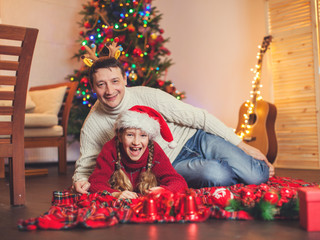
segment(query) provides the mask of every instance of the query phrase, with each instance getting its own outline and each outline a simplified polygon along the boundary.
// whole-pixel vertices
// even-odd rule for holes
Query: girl
[[[95,192],[104,190],[111,192],[112,196],[119,198],[128,198],[133,199],[138,197],[137,193],[144,194],[150,193],[157,190],[164,189],[174,192],[180,192],[188,187],[183,177],[176,172],[162,149],[153,139],[161,134],[162,138],[170,143],[169,147],[174,148],[173,138],[169,128],[162,116],[155,109],[145,106],[135,106],[130,109],[120,114],[117,119],[115,125],[116,136],[105,144],[97,159],[95,169],[89,179],[90,187],[89,192]]]

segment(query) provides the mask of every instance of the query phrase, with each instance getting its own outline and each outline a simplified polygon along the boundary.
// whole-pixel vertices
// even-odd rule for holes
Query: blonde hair
[[[131,182],[127,175],[125,173],[121,168],[121,163],[120,143],[117,139],[116,144],[117,154],[116,169],[109,181],[110,186],[114,189],[116,190],[123,191],[127,190],[129,191],[133,191],[133,187]],[[141,173],[138,185],[139,192],[142,194],[146,194],[149,189],[153,187],[157,186],[157,182],[155,174],[151,171],[152,164],[153,158],[154,146],[152,141],[149,141],[148,147],[149,151],[148,160],[145,172]]]

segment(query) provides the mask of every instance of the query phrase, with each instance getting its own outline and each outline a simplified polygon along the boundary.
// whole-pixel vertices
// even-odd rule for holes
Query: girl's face
[[[141,157],[145,151],[147,147],[149,142],[149,138],[147,134],[143,131],[139,129],[133,128],[128,128],[118,135],[119,140],[122,144],[125,151],[129,157],[132,161],[138,161]]]

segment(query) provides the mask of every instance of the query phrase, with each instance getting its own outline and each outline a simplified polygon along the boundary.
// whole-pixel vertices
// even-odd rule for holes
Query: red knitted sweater
[[[108,182],[115,170],[115,165],[117,157],[116,144],[115,137],[104,145],[97,159],[95,169],[89,179],[91,185],[89,191],[94,192],[105,190],[109,192],[113,192],[118,191],[111,188]],[[183,177],[177,173],[171,164],[169,159],[159,145],[154,141],[154,153],[152,171],[155,175],[159,186],[173,192],[178,192],[187,188],[187,184]],[[120,165],[129,178],[136,192],[140,174],[145,171],[148,159],[149,150],[147,148],[145,152],[138,161],[132,161],[123,150],[122,146],[120,144],[120,150],[122,159]]]

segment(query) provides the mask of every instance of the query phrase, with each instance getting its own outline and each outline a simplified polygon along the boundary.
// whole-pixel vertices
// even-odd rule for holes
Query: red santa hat
[[[136,128],[140,129],[148,134],[149,138],[152,140],[161,134],[162,138],[169,143],[169,148],[175,148],[177,144],[174,140],[171,132],[166,122],[160,113],[154,109],[146,106],[136,105],[128,110],[121,113],[118,117],[115,124],[115,130],[130,128]]]

